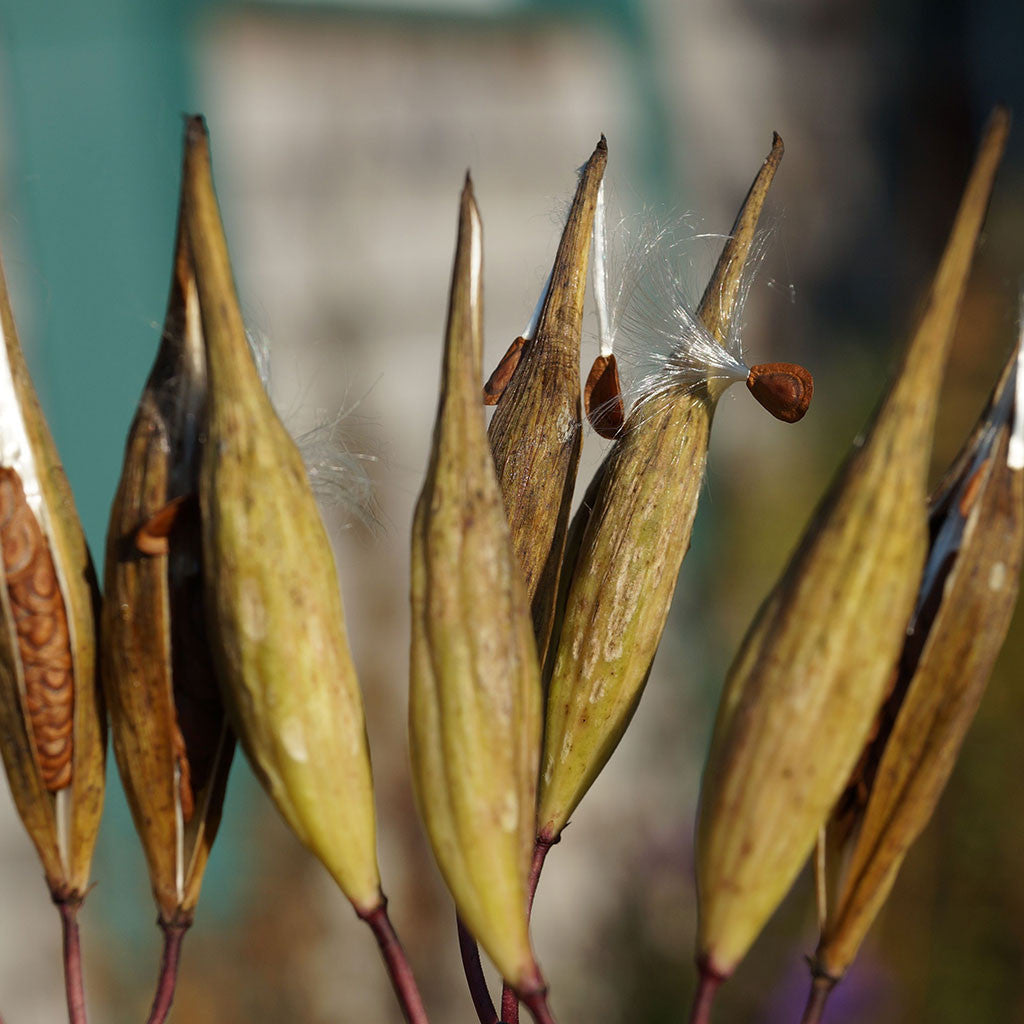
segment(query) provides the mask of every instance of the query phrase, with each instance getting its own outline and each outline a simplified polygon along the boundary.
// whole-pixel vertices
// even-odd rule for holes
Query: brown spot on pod
[[[527,339],[520,336],[514,340],[484,385],[483,394],[484,405],[492,406],[498,403],[518,365]]]
[[[813,377],[802,365],[788,363],[769,363],[752,366],[747,381],[748,388],[759,403],[778,419],[791,423],[799,421],[807,411],[813,395]]]
[[[70,638],[66,612],[48,545],[34,514],[28,505],[20,478],[12,468],[2,467],[0,471],[0,541],[6,584],[16,630],[25,686],[25,696],[33,743],[44,785],[51,793],[70,786],[72,773],[73,677]]]
[[[584,405],[589,422],[595,431],[604,438],[613,439],[617,437],[624,423],[625,415],[617,364],[614,353],[607,356],[600,355],[595,359],[584,388]]]

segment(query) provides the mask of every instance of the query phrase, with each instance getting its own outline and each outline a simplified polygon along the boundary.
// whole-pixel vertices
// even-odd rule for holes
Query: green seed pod
[[[15,805],[42,860],[48,885],[56,902],[77,904],[85,895],[103,800],[105,749],[105,717],[97,678],[95,613],[98,595],[93,569],[68,483],[32,385],[18,339],[5,282],[0,269],[0,326],[4,339],[0,354],[0,687],[0,746]]]
[[[154,895],[164,924],[188,924],[192,919],[207,859],[219,822],[234,743],[221,702],[203,610],[203,587],[198,496],[201,437],[205,427],[207,379],[199,305],[188,240],[180,212],[171,290],[161,343],[128,436],[121,478],[111,513],[107,545],[101,642],[103,673],[115,755],[134,821],[145,851]]]
[[[360,914],[367,915],[382,905],[376,854],[372,781],[361,697],[347,641],[335,563],[301,457],[271,405],[250,354],[234,288],[227,247],[213,189],[206,132],[201,117],[189,123],[185,218],[193,256],[209,378],[208,431],[200,468],[200,504],[206,604],[218,675],[233,726],[258,777],[297,836],[325,865]]]
[[[481,223],[468,178],[462,194],[440,401],[429,469],[415,512],[412,536],[412,612],[410,732],[413,775],[419,806],[434,853],[462,919],[506,979],[522,996],[543,988],[528,940],[526,887],[533,845],[536,783],[540,735],[540,680],[528,601],[514,553],[487,439],[480,401],[481,353]]]
[[[924,312],[898,374],[864,440],[856,445],[814,516],[785,573],[758,612],[729,671],[718,714],[703,783],[697,845],[699,916],[698,952],[706,976],[728,977],[791,885],[860,755],[896,661],[914,603],[927,546],[926,483],[939,388],[969,269],[1008,129],[1008,117],[1001,111],[994,116],[967,187]]]
[[[1024,410],[1018,408],[1020,351],[1012,355],[990,402],[967,444],[931,500],[931,548],[892,693],[880,713],[877,731],[830,822],[825,850],[829,853],[824,875],[832,884],[819,887],[824,905],[819,907],[824,926],[812,969],[828,983],[844,974],[891,889],[906,852],[929,821],[975,715],[1010,624],[1017,597],[1024,542]]]
[[[502,393],[489,428],[490,443],[507,514],[514,550],[521,566],[532,611],[538,648],[543,658],[549,638],[582,441],[580,395],[580,345],[585,288],[596,199],[607,161],[607,145],[603,136],[583,169],[557,252],[534,336],[521,342],[517,365]]]
[[[548,697],[537,831],[542,842],[555,842],[569,817],[615,749],[638,704],[665,625],[680,566],[688,547],[703,477],[712,416],[725,384],[712,378],[704,386],[635,407],[606,461],[600,468],[571,527],[563,576],[564,590]],[[784,150],[777,135],[771,152],[754,180],[697,311],[714,340],[723,343],[740,293],[744,268],[754,242],[761,209]]]

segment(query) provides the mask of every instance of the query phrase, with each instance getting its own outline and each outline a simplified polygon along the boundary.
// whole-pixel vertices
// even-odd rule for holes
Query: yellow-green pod
[[[616,747],[637,706],[663,632],[681,563],[688,548],[704,473],[711,423],[718,398],[731,381],[712,378],[699,387],[684,389],[634,407],[620,435],[590,487],[570,531],[563,574],[564,594],[556,624],[557,637],[548,694],[538,816],[538,836],[543,843],[553,843]],[[771,152],[754,180],[697,311],[713,340],[724,345],[743,282],[744,270],[755,240],[760,212],[784,150],[777,135]]]
[[[209,851],[218,827],[234,744],[217,683],[204,612],[198,489],[202,437],[205,430],[207,378],[198,296],[183,218],[179,217],[171,291],[161,344],[129,432],[120,482],[112,507],[107,542],[101,643],[103,676],[115,755],[133,818],[145,852],[151,883],[163,923],[185,925],[192,920]]]
[[[14,324],[6,284],[0,271],[0,460],[0,746],[16,807],[40,856],[49,887],[57,903],[79,903],[88,888],[90,863],[99,824],[104,789],[105,721],[96,668],[96,605],[98,594],[93,569],[68,483],[30,380]]]
[[[462,194],[439,406],[429,467],[414,515],[411,552],[411,601],[412,611],[410,729],[413,775],[419,807],[436,859],[464,922],[506,979],[523,996],[543,988],[528,939],[526,886],[533,844],[536,783],[540,736],[540,680],[529,603],[511,543],[481,409],[481,221],[468,179]]]
[[[860,755],[898,655],[914,602],[927,547],[926,484],[939,387],[975,247],[1008,129],[1008,118],[1002,110],[993,117],[967,187],[924,312],[896,378],[863,442],[858,442],[819,507],[781,579],[758,612],[729,671],[720,704],[703,783],[697,845],[699,916],[698,954],[706,977],[728,977],[788,890]]]
[[[254,770],[297,836],[324,864],[361,915],[381,906],[371,772],[360,690],[348,646],[335,562],[299,452],[273,409],[251,357],[235,292],[227,247],[212,183],[207,137],[201,118],[189,122],[184,220],[192,249],[209,378],[208,429],[200,467],[200,502],[206,605],[218,674],[231,721]]]

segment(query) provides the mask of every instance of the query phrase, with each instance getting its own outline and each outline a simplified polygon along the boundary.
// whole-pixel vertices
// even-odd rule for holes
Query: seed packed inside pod
[[[0,539],[9,600],[12,608],[25,682],[26,703],[36,753],[45,786],[52,793],[70,786],[72,770],[72,743],[74,698],[69,630],[65,608],[46,540],[28,504],[22,483],[16,471],[7,467],[0,467]]]
[[[0,578],[0,751],[14,805],[40,857],[48,885],[70,934],[75,910],[89,887],[91,857],[99,825],[104,790],[105,712],[96,674],[96,613],[98,598],[95,575],[68,482],[25,364],[3,273],[0,269]]]
[[[809,371],[798,364],[788,363],[768,363],[752,366],[747,380],[747,387],[758,402],[777,419],[790,423],[798,422],[808,410],[813,394],[813,378]]]

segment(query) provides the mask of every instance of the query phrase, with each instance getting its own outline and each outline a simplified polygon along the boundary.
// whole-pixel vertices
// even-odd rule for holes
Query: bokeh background
[[[183,111],[205,111],[212,133],[217,181],[248,321],[270,344],[273,396],[296,432],[345,410],[345,437],[375,484],[381,524],[373,530],[328,507],[366,704],[377,786],[384,885],[435,1021],[474,1020],[460,977],[451,907],[423,842],[411,799],[405,737],[408,523],[427,459],[459,185],[471,166],[484,221],[487,361],[496,360],[527,319],[547,272],[577,169],[603,131],[610,145],[609,179],[628,203],[697,214],[705,230],[725,232],[777,129],[787,149],[771,203],[774,243],[750,301],[746,345],[752,361],[801,360],[816,374],[815,406],[797,427],[773,422],[738,388],[719,407],[702,507],[661,650],[634,725],[548,863],[535,911],[535,939],[561,1021],[636,1024],[684,1020],[693,976],[692,822],[700,769],[727,661],[844,451],[869,415],[923,298],[987,109],[1000,98],[1024,110],[1024,7],[1016,0],[699,0],[660,4],[653,0],[362,0],[275,3],[4,0],[0,3],[0,240],[27,355],[98,560],[126,431],[157,344],[169,280]],[[1021,811],[1024,633],[1017,624],[935,821],[909,857],[889,905],[830,1010],[829,1021],[1024,1021],[1024,829]],[[297,845],[238,760],[196,923],[188,938],[174,1016],[179,1023],[398,1021],[372,941],[318,865]],[[95,1021],[111,1024],[145,1019],[160,952],[144,865],[113,769],[90,896],[82,915],[87,989]],[[1017,294],[1024,268],[1024,131],[1018,130],[999,181],[948,376],[935,455],[936,476],[956,452],[1017,332]],[[63,1016],[58,924],[28,840],[0,785],[0,1010],[8,1024],[50,1024]],[[720,999],[720,1021],[796,1021],[815,935],[809,878],[803,877]],[[594,470],[606,443],[588,433],[581,482]]]

